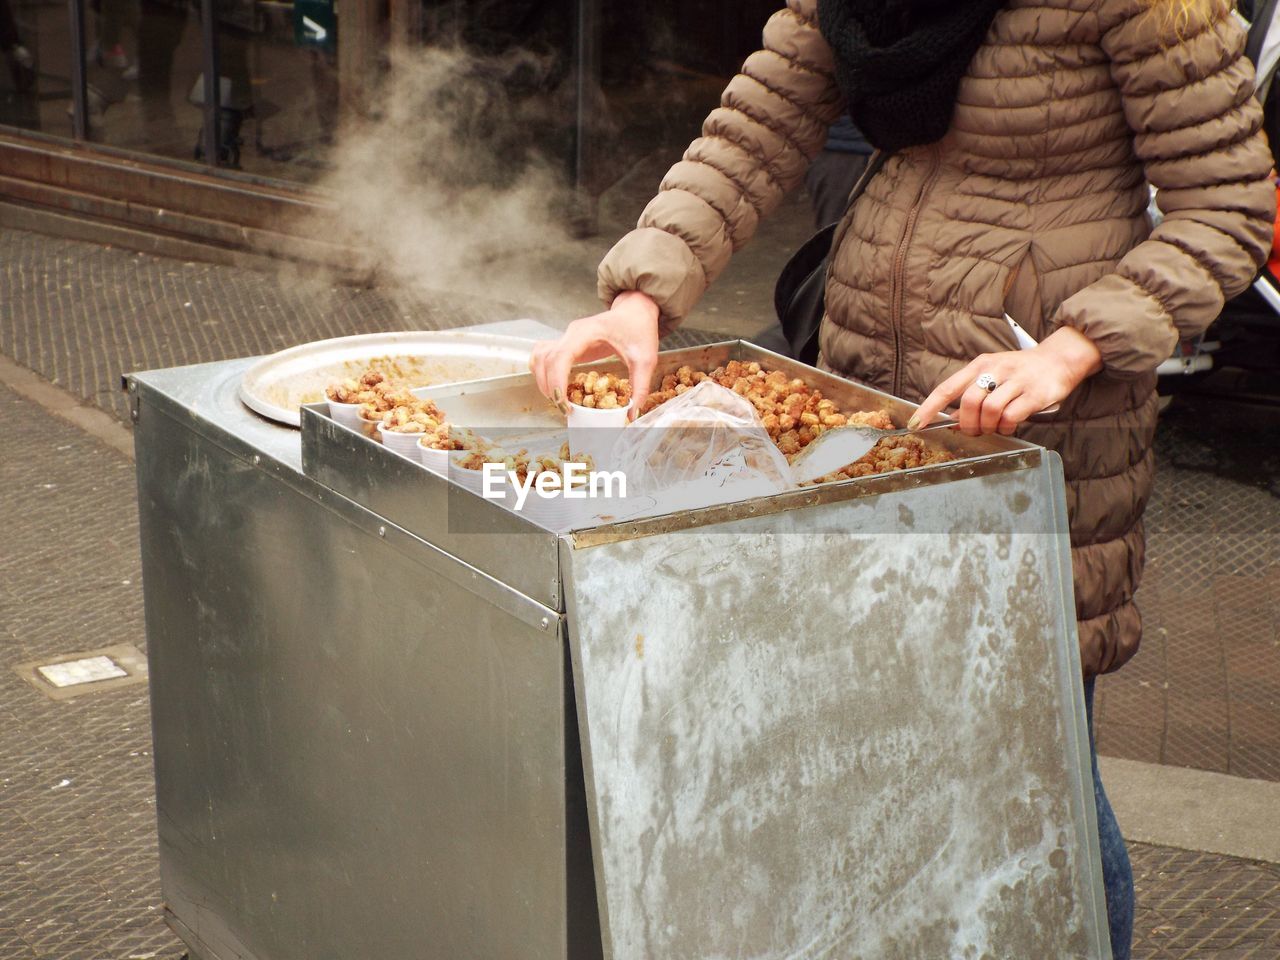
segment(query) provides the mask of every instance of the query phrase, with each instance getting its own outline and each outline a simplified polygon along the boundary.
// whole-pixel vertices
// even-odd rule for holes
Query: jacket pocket
[[[1050,333],[1045,318],[1040,277],[1029,245],[1021,260],[1009,268],[1005,283],[1004,311],[1038,342]],[[1011,330],[1008,339],[1017,348]]]

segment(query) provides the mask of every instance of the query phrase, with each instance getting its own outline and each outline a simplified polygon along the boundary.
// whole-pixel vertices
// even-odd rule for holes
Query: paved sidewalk
[[[3,491],[3,546],[0,550],[0,881],[0,959],[121,960],[134,956],[176,957],[182,951],[160,918],[149,709],[145,685],[58,702],[47,699],[9,669],[18,663],[122,643],[144,647],[140,567],[132,464],[126,458],[0,387],[0,487]]]
[[[1155,492],[1147,509],[1148,564],[1138,598],[1146,625],[1140,651],[1124,669],[1099,681],[1097,708],[1099,752],[1131,759],[1193,767],[1257,779],[1280,780],[1280,451],[1273,438],[1280,434],[1280,409],[1247,408],[1216,400],[1180,398],[1162,418],[1156,441],[1158,463]]]
[[[10,670],[14,663],[121,643],[144,644],[132,467],[124,456],[0,386],[0,519],[5,529],[0,561],[0,960],[122,960],[146,957],[177,960],[181,947],[160,921],[147,700],[141,686],[60,702],[46,700]],[[1267,480],[1278,475],[1255,440],[1272,424],[1265,414],[1188,402],[1160,427],[1161,481],[1150,509],[1151,569],[1142,596],[1151,629],[1135,663],[1099,685],[1099,738],[1103,753],[1280,781],[1279,510]],[[312,303],[270,277],[221,267],[183,265],[65,241],[0,232],[0,351],[123,420],[117,377],[119,371],[251,354],[314,337],[406,326],[394,303],[376,292],[335,289]],[[1139,899],[1136,958],[1280,957],[1280,865],[1137,843],[1131,846]],[[442,310],[414,327],[468,318],[456,310]]]
[[[225,266],[180,261],[11,230],[0,230],[0,352],[85,400],[126,420],[127,408],[119,388],[121,373],[269,353],[295,344],[344,335],[408,329],[436,329],[512,317],[513,307],[493,306],[501,315],[488,316],[466,303],[405,304],[374,290],[334,285],[317,276],[291,279]]]
[[[1137,900],[1133,957],[1137,960],[1239,960],[1272,960],[1280,955],[1280,866],[1239,860],[1163,847],[1130,844]]]

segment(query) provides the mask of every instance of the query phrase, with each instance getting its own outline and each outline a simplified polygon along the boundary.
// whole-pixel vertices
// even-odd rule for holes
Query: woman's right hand
[[[558,340],[537,342],[532,352],[529,363],[540,391],[563,408],[566,404],[567,387],[570,370],[576,363],[597,360],[616,354],[626,363],[633,390],[632,419],[636,416],[648,396],[657,358],[659,308],[649,296],[639,291],[625,291],[617,296],[608,310],[599,314],[573,321]]]

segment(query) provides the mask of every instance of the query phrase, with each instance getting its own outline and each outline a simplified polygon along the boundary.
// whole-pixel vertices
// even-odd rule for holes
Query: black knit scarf
[[[953,113],[958,86],[1004,0],[818,0],[820,29],[835,54],[837,77],[852,118],[873,146],[889,151],[937,141],[946,133]]]

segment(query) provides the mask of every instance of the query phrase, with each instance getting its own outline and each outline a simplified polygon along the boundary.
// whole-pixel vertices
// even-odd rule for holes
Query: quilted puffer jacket
[[[1270,250],[1276,197],[1242,29],[1230,16],[1229,0],[1216,0],[1212,15],[1181,24],[1137,0],[1013,0],[997,16],[961,84],[951,129],[941,142],[891,156],[837,232],[820,343],[825,365],[914,402],[978,354],[1017,347],[1003,316],[1006,310],[1038,340],[1067,323],[1093,339],[1104,357],[1104,369],[1073,392],[1052,422],[1024,424],[1019,435],[1059,451],[1065,465],[1082,663],[1086,676],[1115,669],[1136,652],[1142,625],[1133,600],[1143,565],[1142,513],[1152,487],[1156,368],[1182,336],[1198,334],[1217,316],[1225,299],[1245,289]],[[763,49],[750,57],[640,220],[600,264],[599,287],[606,304],[623,290],[643,290],[659,304],[665,329],[679,322],[784,194],[798,183],[842,107],[831,52],[816,26],[816,0],[791,0],[766,26]],[[1164,220],[1153,231],[1147,214],[1148,182],[1157,187]]]

